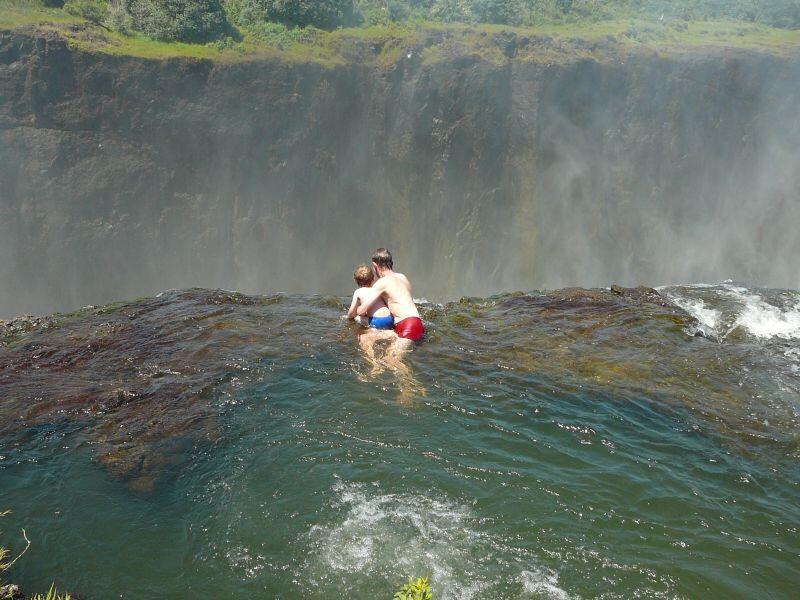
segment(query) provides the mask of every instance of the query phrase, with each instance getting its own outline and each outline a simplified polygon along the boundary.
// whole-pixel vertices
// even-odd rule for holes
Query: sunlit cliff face
[[[157,62],[74,53],[58,40],[37,41],[20,35],[0,39],[0,169],[0,315],[60,310],[190,286],[230,288],[255,293],[282,291],[342,295],[350,292],[352,268],[380,245],[393,250],[397,268],[411,276],[417,296],[442,299],[520,289],[738,279],[753,285],[797,288],[800,210],[800,93],[800,59],[728,50],[660,57],[642,54],[548,65],[514,60],[500,67],[473,56],[456,56],[428,65],[415,55],[386,70],[356,65],[329,69],[308,65]]]

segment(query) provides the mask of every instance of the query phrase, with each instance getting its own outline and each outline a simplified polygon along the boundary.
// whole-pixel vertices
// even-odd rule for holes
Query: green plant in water
[[[433,598],[428,578],[424,578],[420,577],[415,580],[411,580],[402,587],[399,591],[395,593],[393,599],[396,600],[432,600]]]
[[[33,600],[71,600],[71,596],[68,594],[63,595],[59,595],[53,583],[50,588],[46,595],[37,594],[30,599]]]

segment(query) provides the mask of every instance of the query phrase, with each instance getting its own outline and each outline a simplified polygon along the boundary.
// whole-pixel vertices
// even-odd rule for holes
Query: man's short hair
[[[378,248],[374,253],[372,257],[372,261],[380,267],[384,269],[393,269],[393,261],[392,256],[389,250],[385,248]]]
[[[354,280],[361,287],[368,287],[372,285],[374,278],[374,273],[371,267],[365,264],[361,264],[356,267],[353,273]]]

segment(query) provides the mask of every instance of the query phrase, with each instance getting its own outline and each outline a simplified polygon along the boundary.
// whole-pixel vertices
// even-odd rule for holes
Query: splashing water
[[[508,547],[501,537],[486,533],[485,523],[466,506],[420,494],[380,494],[380,485],[346,484],[340,482],[332,487],[336,499],[335,506],[346,509],[346,514],[334,524],[313,526],[308,536],[312,550],[308,579],[316,586],[329,588],[332,594],[344,584],[336,575],[360,575],[367,580],[396,579],[398,574],[409,577],[416,573],[429,573],[443,599],[469,599],[495,595],[517,597],[523,592],[540,593],[543,589],[566,596],[557,586],[557,575],[544,569],[529,572],[525,568],[535,567],[535,558],[525,551]]]
[[[744,308],[737,320],[735,325],[744,327],[751,334],[760,338],[775,338],[794,339],[800,337],[800,298],[795,298],[795,303],[791,305],[777,306],[764,301],[760,296],[751,294],[742,293],[737,290],[731,293],[744,302]]]
[[[703,299],[699,299],[685,298],[673,293],[666,296],[669,300],[677,306],[685,311],[697,320],[697,327],[691,332],[701,334],[712,338],[717,332],[716,328],[720,318],[720,312],[714,309],[707,307]]]
[[[739,328],[743,329],[748,335],[765,340],[779,338],[788,340],[800,338],[800,293],[789,291],[774,292],[767,290],[752,290],[728,283],[715,286],[706,284],[690,286],[661,288],[662,293],[673,303],[697,319],[697,331],[710,337],[726,335]],[[720,328],[724,324],[727,328],[721,333]]]

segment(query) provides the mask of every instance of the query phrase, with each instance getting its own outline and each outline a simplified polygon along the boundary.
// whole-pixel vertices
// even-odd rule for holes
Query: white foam
[[[236,547],[225,554],[232,568],[238,571],[248,579],[256,578],[259,574],[265,568],[266,560],[263,556],[259,555],[253,556],[249,553],[248,549],[244,547]]]
[[[558,586],[558,575],[555,573],[539,569],[532,571],[522,571],[520,578],[523,588],[526,593],[554,600],[569,600],[570,596],[567,592]]]
[[[700,283],[682,284],[669,284],[660,286],[656,286],[654,289],[659,292],[668,291],[673,288],[680,287],[678,288],[699,289],[705,289],[718,287],[721,284],[714,284],[704,283]],[[723,283],[730,283],[730,280],[727,280]]]
[[[669,298],[675,305],[684,310],[696,319],[704,329],[704,333],[709,333],[715,330],[721,315],[720,311],[707,307],[702,299],[692,299],[674,295]]]
[[[433,498],[422,494],[381,494],[379,486],[339,482],[332,488],[338,499],[334,504],[345,511],[344,517],[329,524],[313,526],[309,532],[312,550],[305,577],[318,585],[323,582],[334,583],[331,576],[336,572],[348,578],[357,573],[369,579],[384,578],[402,580],[418,576],[429,576],[437,598],[443,600],[465,600],[490,597],[492,588],[498,584],[498,573],[491,565],[493,557],[505,542],[479,529],[479,520],[468,507],[447,500]],[[519,564],[506,564],[525,589],[559,599],[568,597],[557,585],[557,575],[543,570],[520,557]]]
[[[736,328],[742,328],[750,335],[763,339],[777,338],[786,339],[800,339],[800,296],[794,302],[786,300],[785,296],[779,296],[778,306],[751,290],[727,282],[717,286],[714,293],[722,304],[722,310],[708,306],[704,299],[683,295],[679,289],[665,289],[664,294],[672,303],[688,313],[697,320],[698,326],[688,333],[693,334],[699,331],[707,336],[723,338]],[[705,283],[682,287],[691,288],[705,287]]]
[[[751,335],[761,338],[770,338],[795,339],[800,338],[800,301],[791,308],[780,308],[763,300],[760,296],[748,293],[742,288],[735,288],[730,286],[728,293],[742,302],[744,306],[737,318],[734,327],[740,326],[747,330]]]

